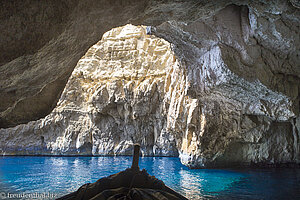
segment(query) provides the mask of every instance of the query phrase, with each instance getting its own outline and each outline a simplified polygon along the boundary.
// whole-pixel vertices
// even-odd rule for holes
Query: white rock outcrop
[[[179,76],[176,71],[179,64],[168,42],[155,36],[146,34],[146,27],[140,26],[126,25],[126,26],[113,29],[104,34],[102,40],[90,48],[84,56],[80,59],[69,80],[56,107],[51,114],[40,120],[8,129],[1,129],[1,146],[2,154],[28,154],[99,155],[127,155],[132,153],[132,144],[136,142],[141,143],[143,155],[178,156],[175,137],[167,133],[167,117],[168,109],[172,110],[174,105],[173,101],[180,95],[182,99],[184,94],[176,94],[179,87],[184,87],[184,76]],[[177,117],[178,113],[168,117]]]

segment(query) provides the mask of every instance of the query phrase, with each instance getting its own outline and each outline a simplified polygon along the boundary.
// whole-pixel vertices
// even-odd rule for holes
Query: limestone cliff
[[[167,41],[151,35],[147,35],[145,27],[140,26],[126,25],[126,26],[114,29],[104,34],[102,40],[91,47],[79,61],[72,74],[65,88],[55,109],[45,118],[27,124],[4,130],[1,140],[3,145],[6,141],[12,142],[11,149],[2,147],[2,151],[8,154],[42,154],[47,153],[51,154],[84,155],[128,155],[132,153],[132,145],[135,141],[142,145],[142,151],[144,155],[154,155],[177,156],[176,142],[173,136],[165,133],[166,125],[166,106],[165,93],[172,93],[169,86],[174,83],[171,79],[172,72],[178,68],[178,64],[170,45]],[[173,76],[180,75],[173,72]]]
[[[214,2],[194,1],[148,1],[128,2],[122,9],[123,0],[115,4],[102,1],[104,8],[97,9],[97,3],[85,10],[86,4],[74,1],[73,4],[66,3],[69,8],[77,8],[63,19],[72,21],[61,35],[55,37],[35,54],[18,58],[1,66],[1,73],[9,75],[0,79],[2,96],[1,103],[1,121],[3,128],[27,121],[31,121],[14,127],[0,129],[0,149],[3,155],[17,154],[84,155],[127,155],[131,153],[131,143],[141,142],[143,155],[168,156],[180,156],[182,163],[190,167],[211,167],[239,165],[248,165],[252,163],[300,163],[300,134],[299,99],[300,74],[299,47],[299,23],[300,19],[297,1],[280,1],[276,2],[254,1],[218,1]],[[96,43],[97,39],[104,31],[125,23],[137,24],[115,28],[103,34],[102,39]],[[105,19],[97,18],[89,25],[87,16],[96,16],[99,13]],[[146,34],[146,27],[138,24],[152,25],[151,33]],[[94,44],[78,62],[81,55],[93,41]],[[96,24],[102,24],[104,28],[97,32]],[[26,82],[31,76],[41,73],[31,81]],[[87,26],[87,30],[82,30],[78,24]],[[75,14],[86,11],[84,17]],[[108,13],[112,11],[117,11],[115,16]],[[24,68],[24,63],[28,63],[29,68]],[[116,19],[106,21],[110,16]],[[77,64],[73,71],[73,65],[76,60]],[[49,70],[44,70],[45,66],[49,66]]]

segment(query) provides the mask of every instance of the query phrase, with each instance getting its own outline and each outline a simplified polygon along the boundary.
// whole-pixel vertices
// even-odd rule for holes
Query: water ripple
[[[211,170],[205,169],[193,170],[189,169],[181,164],[178,158],[158,157],[145,157],[140,159],[140,168],[145,168],[151,176],[153,175],[162,180],[173,189],[191,199],[300,199],[300,169],[265,170]],[[121,157],[0,157],[0,192],[33,193],[45,193],[49,192],[61,195],[77,190],[83,184],[90,182],[94,182],[100,178],[122,171],[131,166],[131,157]]]

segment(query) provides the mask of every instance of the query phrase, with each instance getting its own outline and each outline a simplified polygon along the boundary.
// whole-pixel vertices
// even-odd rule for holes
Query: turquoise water
[[[167,185],[190,199],[300,199],[300,170],[296,169],[248,170],[250,169],[237,170],[189,169],[181,164],[178,158],[162,157],[145,157],[140,159],[140,168],[145,168],[149,173],[164,181]],[[8,193],[13,194],[30,194],[37,193],[41,194],[45,193],[57,197],[76,190],[80,186],[85,183],[94,182],[98,179],[118,172],[131,166],[131,157],[0,157],[0,197],[7,197]]]

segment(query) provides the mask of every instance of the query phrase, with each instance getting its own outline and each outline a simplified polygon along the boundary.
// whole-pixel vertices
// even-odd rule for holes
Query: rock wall
[[[299,51],[299,31],[290,31],[287,37],[276,24],[284,20],[268,15],[269,25],[274,31],[267,29],[262,35],[261,30],[264,25],[260,24],[267,17],[258,13],[258,7],[249,7],[230,5],[216,13],[212,17],[187,24],[173,21],[165,23],[157,27],[155,34],[171,42],[174,46],[175,53],[185,66],[187,82],[185,95],[195,99],[195,110],[192,119],[186,121],[188,126],[180,126],[186,128],[177,131],[185,133],[181,145],[179,145],[181,161],[191,167],[211,167],[241,165],[248,165],[252,163],[270,164],[277,163],[299,162],[299,126],[296,122],[299,117],[299,70],[300,62],[291,57]],[[273,8],[272,15],[281,13],[278,8]],[[283,13],[284,16],[290,13]],[[289,43],[289,47],[285,46]]]
[[[72,74],[65,88],[55,109],[43,119],[13,128],[4,129],[3,135],[13,135],[13,145],[4,144],[12,138],[1,137],[1,143],[10,148],[2,147],[2,152],[6,154],[35,154],[92,155],[130,155],[132,151],[132,144],[138,141],[142,146],[143,155],[178,156],[175,138],[165,133],[166,125],[166,118],[165,114],[167,109],[165,94],[174,92],[169,90],[174,81],[170,76],[179,76],[173,71],[177,68],[178,63],[168,42],[155,36],[146,34],[146,28],[141,26],[126,25],[126,26],[114,29],[104,34],[102,40],[91,47],[79,61]]]
[[[7,108],[0,116],[4,127],[41,116],[38,110],[55,107],[46,117],[10,128],[0,129],[0,149],[3,155],[45,155],[127,155],[131,153],[131,143],[141,142],[143,155],[168,156],[179,156],[183,164],[192,167],[220,167],[238,165],[290,163],[299,163],[300,133],[299,98],[300,75],[299,46],[299,10],[296,1],[279,1],[275,2],[255,1],[231,1],[201,2],[197,1],[131,2],[121,9],[123,1],[113,5],[103,1],[103,5],[110,9],[86,12],[85,16],[94,16],[100,12],[109,19],[111,9],[120,11],[124,16],[122,20],[136,24],[156,25],[151,28],[151,34],[146,34],[146,27],[129,25],[116,28],[105,33],[100,41],[93,45],[78,62],[66,84],[66,78],[73,69],[72,65],[90,42],[96,42],[97,28],[93,27],[94,32],[85,37],[81,27],[78,35],[73,37],[71,30],[79,30],[75,22],[82,25],[87,24],[86,18],[76,21],[82,17],[74,14],[69,15],[73,22],[61,36],[61,40],[53,40],[46,49],[39,50],[38,54],[55,52],[59,55],[65,55],[69,52],[74,50],[74,54],[63,57],[56,69],[52,67],[43,73],[52,75],[59,82],[39,78],[38,87],[23,85],[27,90],[11,95],[18,100],[18,95],[24,96],[17,103],[12,99],[1,105]],[[11,84],[1,90],[5,92],[21,84],[10,80],[22,80],[23,75],[19,74],[20,79],[9,78],[2,80]],[[7,74],[8,66],[20,67],[22,62],[17,59],[1,67],[2,73]],[[114,20],[107,21],[97,18],[93,24],[105,23],[101,31],[115,24]],[[58,53],[55,49],[65,39],[70,49],[61,49],[65,54]],[[30,68],[38,73],[42,68],[43,59],[37,59],[36,68]],[[77,11],[85,9],[85,3],[74,4]],[[34,93],[42,84],[43,88],[37,95],[30,96],[28,90]],[[79,38],[88,38],[84,41],[73,44]],[[27,70],[28,77],[33,76]]]

